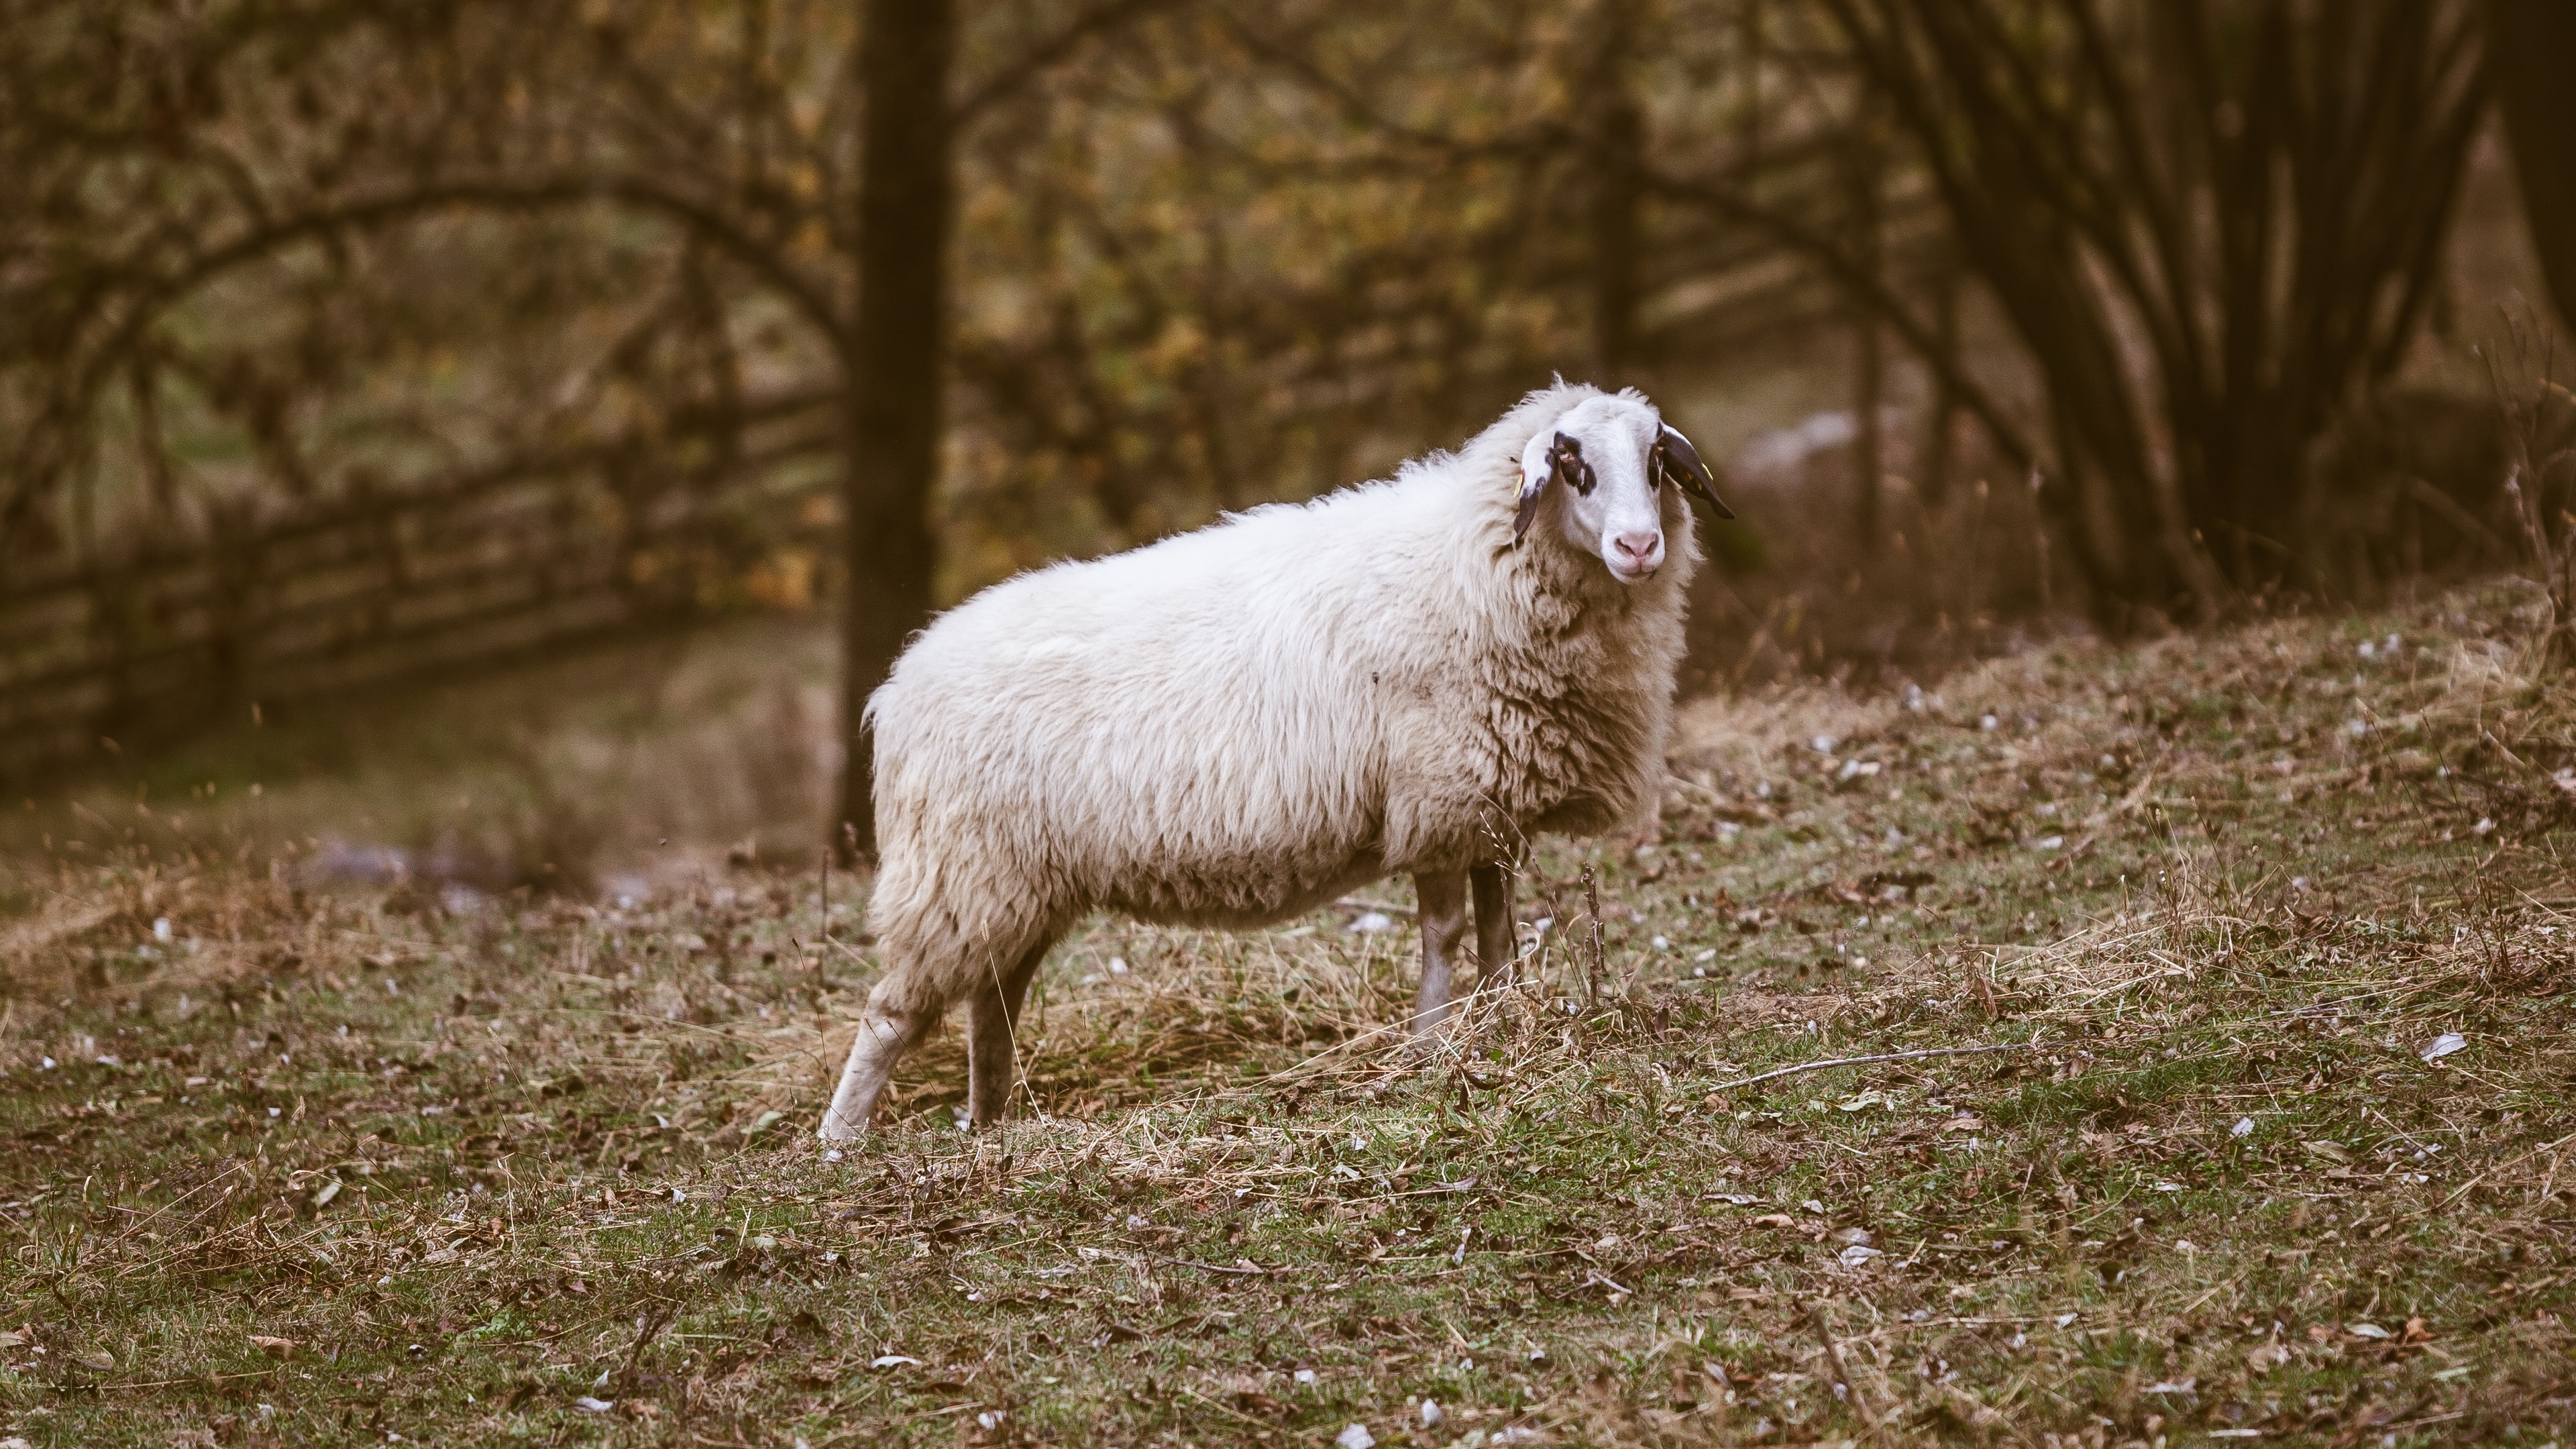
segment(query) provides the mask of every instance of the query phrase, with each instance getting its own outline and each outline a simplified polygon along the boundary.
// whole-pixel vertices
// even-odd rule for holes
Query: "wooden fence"
[[[218,512],[203,536],[179,545],[138,547],[110,564],[0,582],[0,784],[113,750],[158,744],[233,715],[395,679],[466,668],[579,640],[673,625],[715,609],[758,601],[762,572],[800,551],[809,558],[826,549],[836,520],[827,490],[781,463],[828,448],[829,418],[817,398],[766,410],[785,434],[723,468],[675,476],[638,465],[652,451],[618,444],[538,457],[396,493],[346,495],[322,506],[265,518]]]

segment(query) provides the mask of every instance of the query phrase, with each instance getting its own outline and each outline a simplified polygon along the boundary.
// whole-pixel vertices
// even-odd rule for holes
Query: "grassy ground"
[[[1416,950],[1409,930],[1353,931],[1351,910],[1242,938],[1098,923],[1056,954],[1022,1047],[1034,1106],[999,1134],[961,1135],[962,1055],[952,1034],[908,1064],[890,1126],[836,1158],[810,1143],[838,1036],[872,972],[847,879],[736,869],[620,910],[526,897],[453,910],[422,890],[306,891],[292,862],[115,826],[13,874],[17,913],[2,920],[0,1442],[35,1444],[503,1443],[1636,1444],[1960,1441],[2028,1444],[2549,1442],[2575,1433],[2575,1053],[2566,1040],[2576,902],[2561,855],[2576,800],[2576,693],[2531,679],[2530,620],[2500,591],[2393,615],[2001,661],[1911,703],[1798,692],[1693,712],[1658,843],[1542,850],[1523,895],[1549,924],[1531,983],[1482,995],[1449,1049],[1418,1067],[1390,1048]],[[1768,1076],[1834,1058],[1950,1052]]]

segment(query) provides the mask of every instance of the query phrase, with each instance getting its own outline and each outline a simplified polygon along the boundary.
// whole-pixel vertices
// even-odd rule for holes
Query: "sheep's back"
[[[1387,672],[1416,673],[1387,621],[1416,614],[1439,575],[1408,561],[1430,546],[1421,512],[1384,487],[1351,491],[1314,506],[1267,509],[1132,553],[1044,570],[992,587],[925,630],[874,699],[880,844],[889,870],[937,868],[949,885],[1038,891],[1058,913],[1107,906],[1151,919],[1227,924],[1282,918],[1382,873]]]

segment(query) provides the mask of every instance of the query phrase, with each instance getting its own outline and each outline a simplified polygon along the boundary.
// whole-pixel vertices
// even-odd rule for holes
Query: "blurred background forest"
[[[2560,558],[2565,520],[2548,340],[2576,281],[2575,20],[2544,0],[1148,0],[0,0],[0,779],[28,797],[66,770],[208,797],[393,728],[417,747],[487,736],[511,786],[520,873],[597,853],[599,796],[628,797],[626,835],[814,842],[865,814],[863,777],[833,810],[842,688],[862,695],[929,612],[1024,567],[1124,548],[1262,501],[1308,497],[1461,439],[1549,374],[1646,389],[1724,470],[1744,522],[1709,532],[1687,688],[1742,688],[1801,673],[1897,688],[2018,640],[2076,628],[2131,635],[2289,606],[2374,601],[2442,576]],[[442,803],[375,830],[433,848]],[[574,698],[625,724],[548,734]]]

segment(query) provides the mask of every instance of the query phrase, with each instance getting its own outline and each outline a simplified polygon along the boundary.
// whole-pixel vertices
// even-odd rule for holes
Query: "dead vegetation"
[[[2572,1430],[2576,1055],[2561,1025],[2576,972],[2576,906],[2561,857],[2576,771],[2576,704],[2538,669],[2547,623],[2531,590],[2503,587],[2383,618],[2276,623],[2124,653],[2087,645],[2000,660],[1927,694],[1870,700],[1799,688],[1692,713],[1659,841],[1540,853],[1524,892],[1539,953],[1520,987],[1479,994],[1450,1049],[1422,1067],[1391,1050],[1415,951],[1396,899],[1242,938],[1099,922],[1057,953],[1025,1034],[1023,1115],[997,1135],[958,1134],[964,1067],[953,1037],[909,1062],[889,1126],[835,1159],[808,1138],[843,1021],[873,970],[847,879],[724,869],[629,905],[314,888],[249,856],[95,849],[17,871],[25,911],[0,926],[9,1259],[0,1428],[33,1444],[545,1439],[549,1442],[1327,1443],[1359,1423],[1377,1444],[2543,1442]]]

